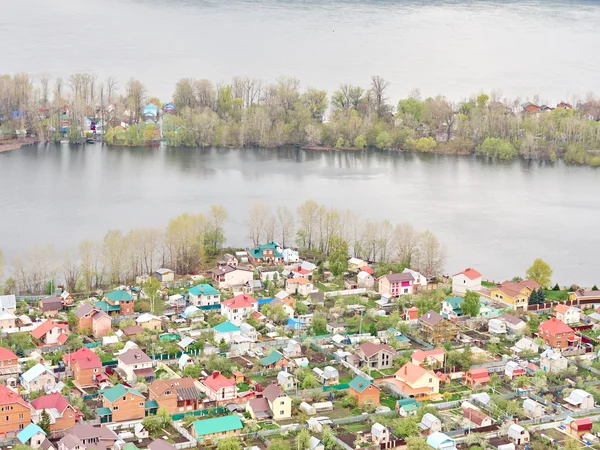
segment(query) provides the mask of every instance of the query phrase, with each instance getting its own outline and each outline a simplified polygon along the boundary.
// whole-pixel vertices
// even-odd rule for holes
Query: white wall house
[[[190,304],[196,306],[209,306],[219,304],[221,295],[219,291],[208,284],[200,284],[193,287],[188,291],[189,295]]]
[[[414,280],[413,284],[416,285],[423,286],[427,286],[428,282],[426,277],[420,273],[416,271],[412,270],[408,268],[403,269],[403,273],[409,273],[413,275]]]
[[[455,295],[465,295],[468,290],[477,291],[482,289],[482,275],[477,271],[471,268],[467,268],[467,269],[452,276],[452,293]]]

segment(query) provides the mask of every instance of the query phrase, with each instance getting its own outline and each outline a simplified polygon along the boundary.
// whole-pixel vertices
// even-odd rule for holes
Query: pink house
[[[378,291],[380,295],[384,295],[390,297],[396,297],[402,295],[413,293],[414,276],[410,273],[398,273],[396,274],[388,274],[384,275],[378,279]]]
[[[201,382],[201,387],[209,400],[217,402],[225,402],[233,400],[237,397],[237,387],[235,378],[228,378],[216,371]]]

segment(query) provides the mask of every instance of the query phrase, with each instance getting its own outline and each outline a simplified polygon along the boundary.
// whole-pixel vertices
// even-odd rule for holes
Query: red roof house
[[[461,274],[472,280],[482,277],[482,276],[479,272],[474,269],[470,268],[467,268],[467,269],[452,276],[462,275]]]
[[[216,370],[215,372],[201,382],[204,387],[204,392],[209,400],[218,402],[234,400],[237,396],[236,378],[228,378]]]
[[[577,419],[570,422],[567,430],[569,434],[573,436],[580,437],[585,434],[591,432],[593,425],[591,418],[580,418],[582,419]]]
[[[41,324],[31,332],[32,337],[37,340],[46,345],[63,345],[66,341],[68,337],[68,325],[48,320]]]
[[[545,344],[551,347],[561,349],[569,347],[576,347],[581,342],[581,337],[576,335],[574,330],[559,319],[553,317],[548,320],[540,324],[538,328],[538,336],[544,340]]]
[[[465,375],[465,383],[471,386],[487,384],[490,380],[489,372],[487,368],[479,368],[475,369],[469,369]]]
[[[63,361],[70,367],[73,373],[73,380],[82,387],[91,386],[96,386],[98,379],[102,374],[102,364],[100,359],[93,351],[86,347],[84,347],[71,354],[63,354]]]
[[[50,431],[59,431],[71,428],[82,419],[83,414],[76,408],[69,403],[68,400],[59,393],[55,393],[39,397],[31,402],[31,406],[36,410],[36,414],[40,414],[44,410],[50,411],[51,420]]]

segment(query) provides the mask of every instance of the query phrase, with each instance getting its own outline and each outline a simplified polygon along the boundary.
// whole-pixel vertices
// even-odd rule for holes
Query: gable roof
[[[183,389],[196,388],[196,379],[189,377],[184,378],[179,378],[175,379],[163,380],[158,379],[152,382],[150,386],[150,390],[160,395],[166,391],[172,389],[177,391]]]
[[[453,309],[459,309],[461,306],[464,300],[464,298],[455,296],[457,297],[452,297],[445,299],[445,303],[446,301],[452,308]]]
[[[145,399],[144,395],[140,393],[137,389],[133,388],[127,388],[121,384],[118,384],[113,387],[100,391],[103,397],[107,399],[111,403],[128,394],[136,395]]]
[[[223,301],[222,305],[230,309],[252,308],[252,303],[256,303],[256,299],[246,294],[240,294],[230,299]]]
[[[54,373],[49,369],[43,365],[38,363],[21,375],[22,379],[28,383],[34,380],[38,377],[44,373],[48,373],[55,377]]]
[[[25,402],[19,395],[4,385],[0,384],[0,405],[9,405],[14,403],[18,403],[23,406],[29,409],[33,409],[32,408],[29,403]]]
[[[411,362],[407,362],[404,366],[399,369],[395,374],[396,378],[399,378],[409,384],[413,384],[414,383],[424,376],[427,375],[431,376],[435,378],[435,373],[427,370]]]
[[[40,339],[53,329],[53,328],[58,327],[66,331],[68,326],[49,320],[47,320],[41,324],[30,333],[35,339]]]
[[[118,356],[118,360],[128,365],[144,363],[152,362],[153,360],[147,355],[138,347],[134,347],[127,351],[128,352],[123,353]]]
[[[499,316],[499,318],[504,320],[504,321],[509,323],[514,326],[520,325],[525,323],[522,319],[514,315],[508,313],[504,313]]]
[[[205,295],[220,295],[219,291],[210,285],[208,284],[199,284],[189,289],[189,294],[196,295],[196,296]]]
[[[411,358],[414,360],[421,362],[425,361],[427,357],[432,357],[445,354],[445,350],[442,348],[437,348],[439,349],[427,350],[416,350],[412,353]]]
[[[46,437],[46,433],[36,424],[31,423],[17,435],[17,439],[23,444],[26,444],[35,434],[42,433]]]
[[[73,353],[69,354],[63,354],[63,360],[65,364],[78,362],[77,363],[80,369],[100,368],[102,364],[100,358],[90,349],[86,347],[83,347]]]
[[[16,354],[9,349],[2,347],[0,347],[0,361],[13,360],[17,360],[18,358]]]
[[[132,300],[134,299],[132,295],[128,292],[125,290],[120,289],[118,290],[114,290],[106,294],[105,297],[107,299],[114,302],[121,301],[127,301]]]
[[[521,294],[524,289],[528,288],[532,290],[538,289],[542,286],[535,281],[531,280],[524,280],[517,282],[509,281],[505,281],[494,288],[490,289],[496,289],[500,291],[507,296],[511,297],[515,297]]]
[[[281,252],[278,249],[279,245],[274,242],[268,242],[268,243],[260,245],[248,251],[249,255],[254,259],[264,259],[264,250],[272,250],[274,258],[281,258],[282,256]]]
[[[192,423],[196,436],[200,437],[209,434],[221,433],[240,429],[244,428],[238,415],[232,415],[228,416],[220,417],[210,419],[198,420]]]
[[[370,385],[374,386],[378,389],[372,382],[358,375],[357,374],[349,383],[349,387],[353,388],[355,390],[360,393],[367,389]]]
[[[55,409],[62,413],[69,407],[69,403],[62,394],[57,392],[51,394],[42,396],[37,398],[30,403],[33,408],[37,410],[51,409]]]
[[[440,322],[445,319],[440,315],[440,314],[432,310],[430,310],[430,311],[420,317],[419,320],[431,326],[434,326]]]
[[[570,310],[572,308],[564,304],[560,304],[555,307],[555,313],[564,314]]]
[[[548,320],[540,324],[538,328],[538,333],[546,333],[552,336],[556,336],[558,334],[569,333],[573,333],[574,331],[573,329],[560,320],[554,317],[553,317]]]
[[[274,384],[270,384],[270,385],[266,387],[263,391],[263,397],[266,398],[271,404],[278,397],[283,394],[282,390],[278,386]]]
[[[209,387],[213,392],[217,392],[220,389],[226,387],[231,387],[236,385],[236,382],[234,378],[228,378],[223,375],[219,372],[215,371],[208,377],[203,381],[205,386]]]
[[[481,426],[484,421],[489,418],[487,415],[480,411],[470,407],[464,409],[463,413],[463,417],[468,419],[470,421],[480,426]]]
[[[89,314],[96,309],[93,305],[88,304],[84,304],[80,306],[79,306],[75,312],[75,314],[78,318],[82,318]]]
[[[465,276],[471,280],[474,280],[478,278],[483,277],[482,276],[479,272],[474,269],[470,268],[468,268],[463,271],[455,274],[453,277],[460,275],[464,275]]]
[[[394,355],[396,354],[395,350],[387,344],[375,344],[371,342],[367,341],[359,346],[360,349],[368,359],[381,351],[386,351],[391,353]]]
[[[49,297],[41,299],[42,309],[44,311],[48,311],[61,310],[62,308],[62,298],[60,297]]]
[[[270,354],[260,360],[261,365],[266,366],[277,363],[283,356],[279,351],[273,350]]]
[[[241,331],[241,329],[230,321],[226,321],[213,327],[213,328],[216,332],[223,333],[227,333]]]
[[[384,278],[389,282],[392,283],[407,282],[414,281],[414,277],[411,273],[407,273],[401,272],[403,273],[388,274],[384,275],[379,279]]]
[[[1,310],[14,309],[16,308],[16,297],[13,293],[9,295],[0,295],[0,308]]]
[[[161,439],[157,439],[152,442],[152,443],[148,445],[148,449],[151,450],[175,450],[176,447],[175,447],[171,444]]]

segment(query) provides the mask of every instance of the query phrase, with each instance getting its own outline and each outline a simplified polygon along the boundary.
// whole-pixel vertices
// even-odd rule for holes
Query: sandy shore
[[[25,145],[30,145],[38,141],[36,138],[23,138],[25,139],[6,140],[0,141],[0,153],[4,152],[18,149]]]

